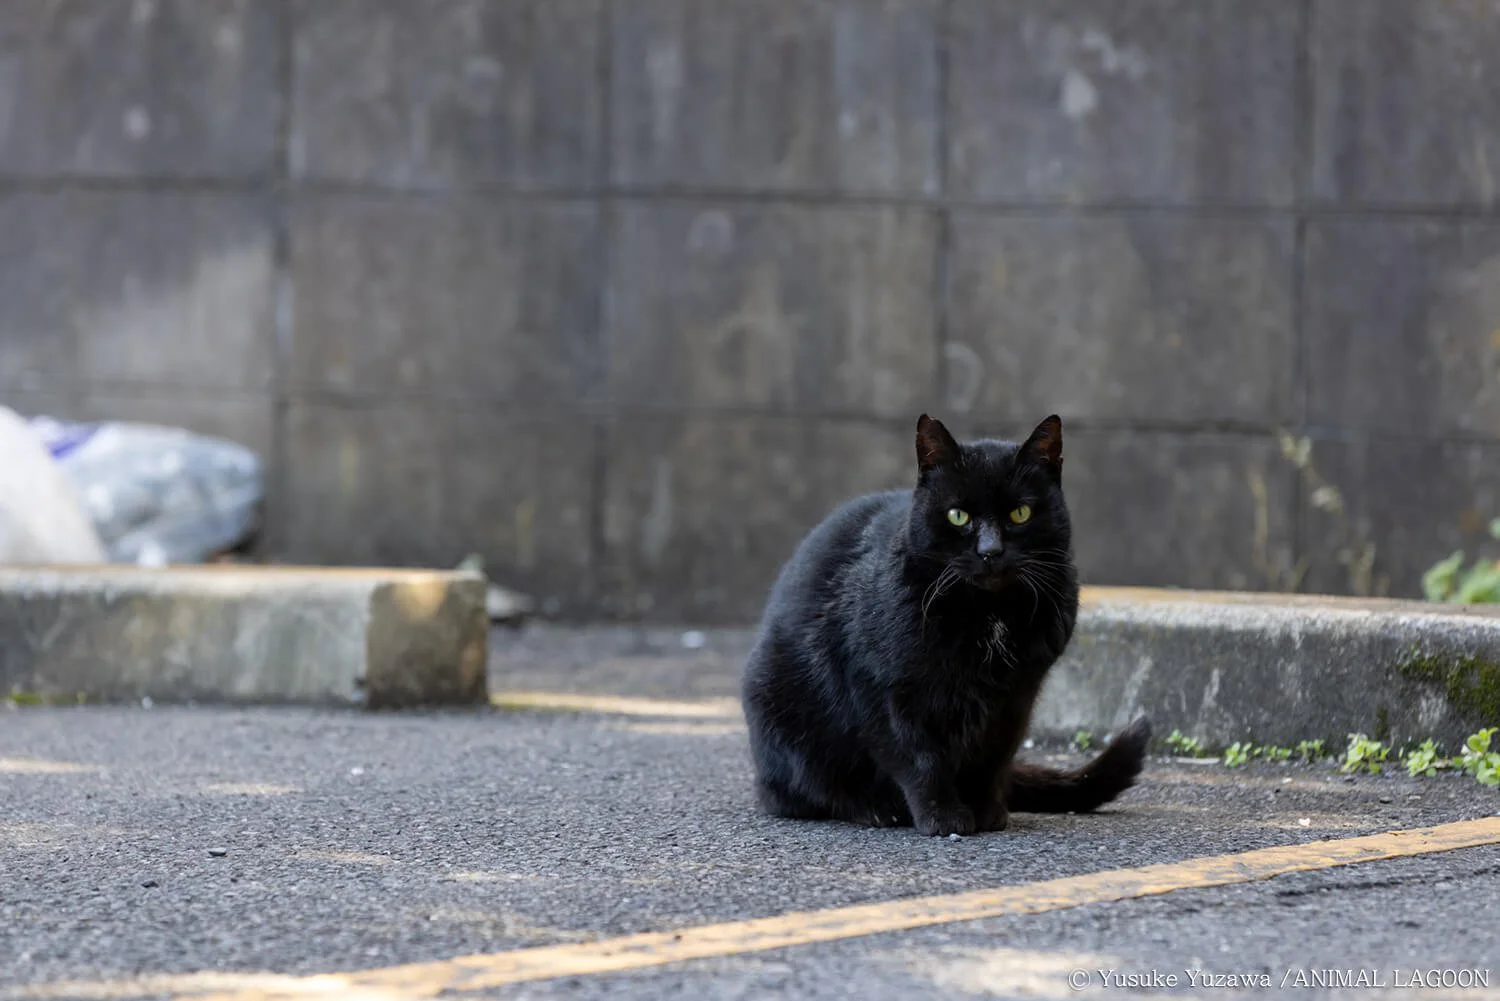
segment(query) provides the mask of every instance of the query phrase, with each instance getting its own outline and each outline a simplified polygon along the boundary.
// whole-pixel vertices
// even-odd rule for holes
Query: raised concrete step
[[[1431,737],[1453,748],[1480,726],[1500,725],[1500,611],[1492,606],[1456,606],[1407,601],[1152,589],[1086,588],[1075,640],[1049,677],[1032,726],[1045,736],[1070,736],[1080,728],[1103,734],[1144,713],[1152,718],[1158,738],[1175,728],[1216,746],[1243,739],[1286,746],[1304,739],[1325,739],[1330,747],[1342,747],[1352,731],[1394,742]]]
[[[151,569],[128,567],[0,567],[0,697],[11,694],[38,701],[130,701],[352,705],[380,708],[483,703],[487,700],[485,582],[481,574],[459,571],[218,566]]]

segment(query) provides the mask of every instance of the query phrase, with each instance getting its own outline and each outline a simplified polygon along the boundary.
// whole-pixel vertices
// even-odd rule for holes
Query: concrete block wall
[[[267,556],[296,561],[446,565],[478,550],[499,580],[532,592],[559,615],[737,622],[754,617],[775,569],[804,531],[845,495],[910,481],[914,417],[925,409],[967,433],[1021,434],[1051,411],[1063,414],[1080,563],[1089,583],[1416,593],[1420,572],[1500,516],[1500,3],[1492,0],[328,0],[8,0],[0,6],[0,401],[24,412],[164,421],[234,438],[266,455],[272,478]],[[1281,431],[1311,440],[1310,470],[1285,457]],[[1373,545],[1372,575],[1347,566]]]

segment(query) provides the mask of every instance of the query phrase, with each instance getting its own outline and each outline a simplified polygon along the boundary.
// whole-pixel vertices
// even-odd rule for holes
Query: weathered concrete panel
[[[6,390],[65,391],[77,380],[76,325],[71,315],[76,297],[71,290],[88,281],[76,258],[77,240],[70,242],[59,229],[60,217],[68,215],[73,200],[22,195],[0,195],[0,383]],[[87,233],[79,232],[76,237],[87,239]]]
[[[87,421],[128,421],[179,427],[194,433],[230,440],[252,450],[261,458],[264,470],[269,474],[274,468],[276,404],[271,396],[213,396],[148,386],[120,389],[85,386],[80,389],[77,404],[50,416]]]
[[[1312,191],[1317,197],[1352,204],[1491,207],[1500,195],[1500,87],[1495,53],[1500,52],[1500,3],[1495,0],[1320,0],[1313,4],[1310,46],[1314,76],[1311,134],[1313,142]]]
[[[268,175],[276,163],[276,136],[283,98],[278,84],[280,5],[259,0],[8,0],[0,6],[0,172],[35,176],[184,177],[242,178]]]
[[[1334,593],[1360,593],[1373,585],[1377,592],[1406,597],[1422,596],[1421,576],[1430,566],[1459,549],[1467,550],[1467,565],[1482,555],[1494,556],[1495,543],[1486,530],[1491,520],[1500,516],[1500,444],[1381,439],[1359,441],[1314,441],[1311,461],[1320,476],[1339,491],[1341,505],[1334,509],[1324,495],[1316,505],[1309,486],[1302,501],[1308,510],[1306,590]],[[1360,559],[1373,544],[1373,565],[1369,574],[1360,571]]]
[[[1076,559],[1085,584],[1244,589],[1275,589],[1293,567],[1291,505],[1295,488],[1295,469],[1282,458],[1275,442],[1253,437],[1136,432],[1070,431],[1064,423],[1064,486],[1073,518]]]
[[[1054,411],[1065,417],[1146,421],[1278,421],[1288,415],[1295,351],[1293,336],[1294,250],[1290,222],[1114,217],[1092,219],[970,215],[954,220],[946,383],[951,410],[1033,422]]]
[[[0,396],[0,406],[4,406],[24,418],[30,418],[36,416],[49,416],[61,419],[71,415],[78,410],[74,393],[61,389],[16,390],[6,388]]]
[[[443,0],[422,3],[394,0],[296,0],[296,68],[291,160],[294,174],[310,178],[410,187],[501,185],[526,188],[576,188],[597,184],[602,178],[603,102],[600,74],[602,0]]]
[[[730,417],[683,416],[623,419],[609,429],[607,482],[604,500],[605,559],[603,609],[609,614],[665,620],[749,621],[759,616],[770,583],[802,537],[841,502],[866,491],[911,485],[916,476],[913,436],[909,428],[782,417]]]
[[[1306,739],[1323,739],[1331,752],[1344,745],[1350,732],[1362,732],[1397,745],[1433,736],[1451,752],[1477,727],[1494,723],[1500,707],[1500,617],[1493,609],[1348,599],[1104,588],[1085,593],[1078,628],[1068,651],[1052,670],[1034,718],[1034,730],[1049,737],[1070,737],[1081,727],[1098,733],[1122,726],[1140,714],[1149,715],[1159,739],[1176,727],[1213,747],[1236,741],[1289,746]]]
[[[1105,201],[1290,203],[1296,190],[1297,83],[1299,0],[1016,0],[955,0],[952,14],[949,142],[950,194],[1003,201]]]
[[[1500,436],[1500,225],[1468,222],[1374,219],[1321,221],[1310,224],[1307,237],[1306,328],[1308,359],[1309,418],[1313,423],[1413,435],[1437,435],[1457,430]]]
[[[1050,411],[1065,417],[1084,569],[1099,581],[1245,588],[1294,582],[1291,521],[1305,519],[1307,586],[1349,589],[1342,537],[1269,436],[1301,422],[1338,446],[1329,466],[1400,594],[1460,540],[1478,541],[1494,497],[1483,462],[1500,439],[1500,226],[1491,217],[1500,159],[1500,0],[629,0],[9,0],[0,10],[0,251],[0,401],[68,416],[169,422],[243,442],[271,460],[273,553],[302,560],[447,562],[479,549],[511,584],[572,611],[717,618],[754,613],[788,546],[847,490],[908,465],[911,421],[927,410],[964,432],[1022,434]],[[727,571],[707,558],[726,538],[741,552]],[[828,468],[789,467],[806,453]]]
[[[358,409],[294,401],[287,418],[287,508],[284,513],[286,548],[309,561],[335,564],[453,566],[470,552],[482,555],[490,578],[503,586],[523,586],[548,613],[580,613],[593,579],[590,512],[594,504],[595,433],[581,420],[538,421],[519,413],[478,408],[439,407],[427,402]]]
[[[690,202],[649,203],[621,205],[615,233],[608,319],[609,386],[613,401],[634,406],[762,407],[853,412],[912,417],[930,402],[937,356],[935,289],[937,221],[923,210],[745,206]]]
[[[0,281],[0,382],[125,382],[267,391],[273,375],[273,245],[271,208],[264,199],[236,195],[73,191],[54,194],[19,194],[0,199],[0,251],[6,255]]]
[[[708,5],[692,0],[633,0],[612,5],[613,157],[616,180],[629,185],[685,185],[698,187],[929,194],[938,190],[940,4],[934,0],[729,0]]]
[[[598,379],[599,301],[602,283],[599,208],[588,204],[523,204],[477,199],[432,201],[389,198],[331,197],[299,199],[293,212],[291,250],[296,323],[289,378],[294,386],[362,395],[395,393],[530,402],[573,402],[590,391]]]
[[[4,568],[0,573],[0,690],[59,700],[251,703],[295,703],[386,708],[485,702],[488,617],[484,609],[484,582],[477,575],[418,571],[345,571],[296,568]]]

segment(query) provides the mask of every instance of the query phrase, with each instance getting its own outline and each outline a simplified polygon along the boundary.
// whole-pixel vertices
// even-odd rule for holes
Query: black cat
[[[923,414],[917,425],[918,480],[914,490],[867,495],[842,505],[802,541],[776,581],[742,683],[760,804],[772,815],[812,819],[835,819],[876,826],[914,825],[922,833],[943,835],[1005,828],[1009,812],[1084,812],[1109,801],[1135,783],[1152,729],[1145,718],[1138,719],[1081,769],[1066,771],[1013,762],[1046,673],[1070,640],[1078,609],[1078,583],[1072,560],[1070,521],[1061,486],[1061,420],[1048,416],[1023,444],[982,439],[960,445],[940,422]]]

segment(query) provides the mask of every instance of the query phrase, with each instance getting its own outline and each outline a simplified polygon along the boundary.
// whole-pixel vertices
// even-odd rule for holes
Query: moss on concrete
[[[59,706],[84,705],[88,700],[86,693],[79,692],[75,695],[39,693],[33,692],[13,691],[2,697],[16,707]]]
[[[1397,662],[1397,670],[1404,678],[1440,688],[1452,706],[1473,725],[1500,725],[1500,663],[1478,655],[1430,653],[1415,648]]]

